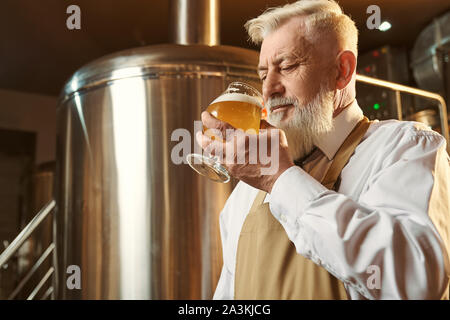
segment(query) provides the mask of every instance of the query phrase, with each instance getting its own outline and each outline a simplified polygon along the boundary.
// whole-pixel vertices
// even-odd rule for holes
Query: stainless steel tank
[[[420,88],[431,91],[443,94],[445,90],[444,86],[445,70],[443,63],[443,53],[449,51],[450,45],[450,11],[433,20],[420,34],[416,40],[411,53],[411,66],[413,70],[414,77]]]
[[[171,151],[180,141],[172,141],[172,133],[177,129],[183,128],[191,133],[193,147],[194,120],[199,120],[202,109],[224,90],[229,82],[240,80],[260,88],[256,70],[258,56],[255,51],[226,46],[188,45],[173,45],[169,44],[139,48],[121,52],[102,58],[83,67],[68,81],[61,96],[58,112],[56,199],[57,203],[57,298],[66,299],[211,299],[221,270],[222,260],[218,216],[232,188],[231,184],[216,183],[196,174],[186,163],[176,164],[171,160]],[[81,289],[69,289],[65,283],[72,273],[66,273],[69,265],[79,266],[81,273]]]

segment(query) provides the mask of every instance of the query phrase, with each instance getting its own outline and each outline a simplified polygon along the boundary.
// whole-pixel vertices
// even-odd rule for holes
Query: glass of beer
[[[232,82],[225,91],[208,106],[206,110],[219,120],[226,122],[237,129],[241,129],[247,133],[254,134],[259,132],[263,103],[263,97],[254,87],[242,82]],[[230,175],[226,169],[220,163],[218,158],[199,154],[189,154],[186,159],[190,166],[198,173],[218,182],[227,183],[230,179]],[[209,134],[207,128],[204,128],[204,133],[214,139],[220,139]]]

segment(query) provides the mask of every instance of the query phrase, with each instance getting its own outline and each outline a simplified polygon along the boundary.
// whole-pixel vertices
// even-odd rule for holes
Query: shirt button
[[[280,217],[281,222],[285,223],[287,221],[285,215],[281,214]]]

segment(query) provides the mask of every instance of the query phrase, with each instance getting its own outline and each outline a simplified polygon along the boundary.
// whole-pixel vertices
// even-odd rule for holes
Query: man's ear
[[[337,58],[337,68],[336,89],[342,90],[346,87],[351,80],[355,71],[357,62],[355,54],[351,51],[347,50],[340,53]]]

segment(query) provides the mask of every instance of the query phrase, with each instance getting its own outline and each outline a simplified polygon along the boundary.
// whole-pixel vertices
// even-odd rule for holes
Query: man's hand
[[[219,135],[224,139],[211,138],[211,134],[205,134],[198,132],[196,136],[197,143],[205,150],[205,152],[218,157],[232,176],[256,188],[270,193],[275,182],[280,175],[294,164],[289,152],[285,135],[283,131],[272,126],[262,119],[261,124],[261,129],[259,134],[247,134],[242,130],[234,128],[227,123],[219,120],[206,111],[202,113],[202,121],[204,126],[210,129],[217,130],[215,136]]]

